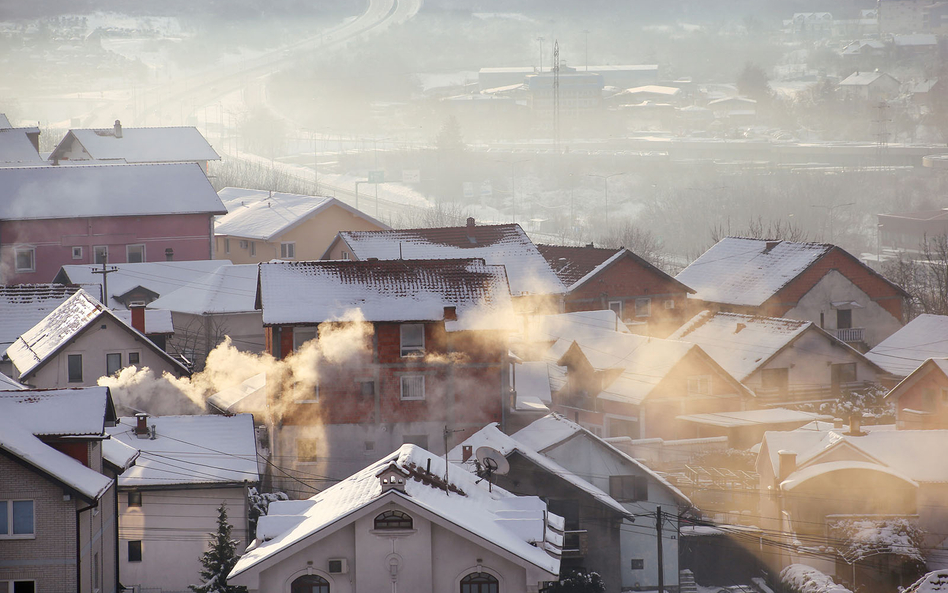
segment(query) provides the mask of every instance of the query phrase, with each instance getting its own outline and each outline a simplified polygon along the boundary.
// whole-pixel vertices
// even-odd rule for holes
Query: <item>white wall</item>
[[[836,310],[832,308],[831,302],[853,301],[859,304],[862,308],[853,308],[852,323],[853,328],[865,328],[865,341],[870,349],[902,327],[902,322],[876,303],[865,293],[848,279],[836,270],[831,270],[809,291],[800,299],[796,306],[787,312],[783,317],[812,321],[819,325],[820,313],[824,313],[824,329],[836,329]]]
[[[201,556],[207,549],[209,534],[217,531],[217,509],[221,502],[226,502],[229,522],[233,525],[232,536],[239,541],[237,553],[242,553],[247,544],[247,525],[248,505],[245,487],[179,489],[175,490],[142,490],[142,507],[128,508],[127,490],[119,492],[119,553],[121,582],[126,587],[137,585],[149,588],[161,588],[167,591],[186,591],[189,584],[200,584]],[[142,562],[128,562],[128,540],[142,540]]]

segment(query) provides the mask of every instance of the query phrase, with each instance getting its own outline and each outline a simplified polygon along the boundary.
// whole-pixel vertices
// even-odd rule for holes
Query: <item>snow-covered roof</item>
[[[360,310],[365,321],[435,321],[445,319],[445,306],[455,306],[457,321],[444,321],[448,331],[485,329],[496,330],[509,330],[512,308],[506,274],[502,265],[487,265],[478,259],[449,260],[340,261],[272,262],[260,264],[257,306],[262,309],[264,325],[295,324],[311,324],[343,319],[354,310]]]
[[[538,403],[544,406],[552,404],[552,393],[550,383],[549,363],[542,361],[535,362],[524,362],[516,365],[515,369],[516,387],[516,395],[519,409],[530,410],[539,410]]]
[[[111,479],[87,467],[80,462],[44,443],[23,426],[23,418],[17,415],[0,414],[0,448],[55,480],[74,490],[90,500],[98,500],[113,483]]]
[[[527,341],[554,342],[560,339],[571,341],[594,341],[612,333],[631,333],[625,324],[621,322],[614,311],[608,310],[583,311],[552,315],[539,315],[531,316],[524,320],[525,327],[523,339]]]
[[[671,335],[668,339],[681,340],[696,344],[733,376],[740,380],[744,380],[814,325],[810,322],[780,318],[763,317],[733,313],[713,312],[705,310],[699,313]],[[827,334],[827,339],[836,340]]]
[[[254,312],[258,268],[256,264],[223,265],[202,276],[192,279],[181,286],[170,290],[148,305],[149,308],[164,309],[171,311],[196,315],[211,314]]]
[[[904,593],[940,593],[948,591],[948,569],[941,569],[929,572],[920,578],[920,579],[904,590]]]
[[[871,349],[865,356],[888,372],[901,377],[908,376],[928,358],[948,357],[948,316],[928,314],[921,314]]]
[[[885,473],[898,478],[918,488],[918,483],[897,470],[871,462],[850,460],[824,462],[812,465],[792,473],[779,485],[782,490],[789,491],[814,478],[838,471],[847,470],[865,470]]]
[[[124,322],[85,291],[80,289],[73,295],[34,326],[25,332],[6,350],[6,354],[17,368],[20,378],[27,376],[51,359],[55,354],[99,318],[105,316],[112,319],[119,326],[134,334],[141,342],[166,359],[173,366],[178,367],[186,375],[187,370],[142,334]]]
[[[95,164],[76,166],[0,167],[0,219],[11,220],[62,219],[68,218],[138,216],[176,214],[225,214],[224,207],[200,166],[195,163],[174,164]]]
[[[0,163],[17,163],[25,165],[40,165],[45,163],[31,142],[28,135],[21,129],[10,128],[6,129],[0,128]]]
[[[765,240],[735,237],[726,237],[718,242],[677,275],[676,279],[696,290],[694,297],[703,301],[738,305],[759,306],[835,247],[828,244]]]
[[[171,310],[155,309],[149,308],[144,311],[145,323],[145,335],[158,334],[174,334],[174,329],[172,319]],[[128,309],[113,309],[112,313],[127,325],[132,326],[132,312]]]
[[[683,292],[693,292],[693,291],[626,248],[613,249],[609,248],[597,248],[590,245],[582,246],[541,245],[537,248],[569,291],[573,291],[585,284],[598,274],[624,257],[630,257],[639,265],[679,288]]]
[[[812,412],[807,412],[782,408],[771,408],[766,409],[682,415],[675,417],[680,420],[711,426],[727,428],[788,424],[796,423],[801,426],[813,421],[832,421],[832,415],[823,415]]]
[[[40,321],[79,290],[79,286],[55,284],[20,284],[16,285],[0,286],[0,346],[9,346],[21,335]]]
[[[887,74],[875,71],[856,71],[838,83],[838,86],[868,86]]]
[[[247,379],[237,386],[225,389],[209,396],[207,402],[225,413],[256,413],[265,411],[267,406],[266,397],[266,373],[260,373]]]
[[[93,129],[71,129],[50,156],[50,160],[61,158],[75,139],[94,160],[113,160],[122,159],[129,163],[178,163],[182,162],[220,160],[220,156],[214,150],[200,132],[194,127],[164,127],[130,128],[121,127],[121,136],[117,137],[115,128]]]
[[[117,468],[120,473],[125,471],[133,465],[140,455],[140,450],[111,437],[102,441],[102,451],[103,459]]]
[[[0,391],[15,391],[28,389],[28,387],[16,381],[10,377],[0,372]]]
[[[6,113],[0,113],[0,128],[11,128],[12,126],[11,122],[10,121],[5,114]]]
[[[271,539],[265,541],[257,540],[257,545],[243,554],[230,574],[229,579],[247,571],[295,545],[303,542],[336,523],[348,519],[369,505],[381,499],[424,510],[446,521],[552,575],[559,573],[559,558],[544,550],[558,551],[558,545],[551,545],[550,539],[556,539],[547,529],[543,516],[547,506],[539,498],[516,496],[496,486],[489,489],[487,482],[459,467],[451,468],[447,487],[442,478],[446,472],[446,460],[419,447],[406,444],[396,451],[348,478],[305,501],[271,502],[271,512],[257,524]],[[404,492],[393,489],[383,492],[377,475],[393,464],[400,471],[414,479],[405,479]],[[514,525],[530,520],[534,537],[525,536],[525,530]],[[550,524],[560,517],[550,516]],[[431,474],[425,472],[430,462]],[[271,529],[269,523],[280,524]]]
[[[120,487],[150,487],[204,484],[237,484],[258,482],[259,478],[253,418],[248,413],[232,416],[206,415],[148,417],[148,426],[155,426],[155,438],[138,438],[135,434],[136,418],[123,417],[116,426],[106,429],[111,437],[142,452],[136,463],[119,477]]]
[[[814,568],[804,564],[792,564],[782,569],[780,573],[780,581],[789,589],[803,593],[851,593],[845,586],[835,583],[831,577]]]
[[[338,207],[383,229],[388,226],[334,198],[272,192],[239,188],[224,188],[218,194],[229,213],[215,220],[215,234],[270,241],[302,222],[334,206]]]
[[[115,421],[115,413],[110,397],[108,387],[95,386],[82,388],[64,389],[0,391],[0,416],[7,417],[14,416],[19,419],[18,423],[32,434],[42,436],[82,435],[87,436],[103,435],[106,421]]]
[[[663,95],[671,97],[677,96],[681,93],[681,89],[677,87],[672,87],[657,85],[644,85],[623,90],[620,94],[632,94],[645,93]]]
[[[631,514],[619,502],[597,487],[552,460],[501,431],[496,423],[491,423],[469,437],[451,450],[448,454],[448,459],[454,463],[462,463],[463,455],[463,448],[470,445],[474,451],[483,446],[491,447],[506,457],[517,453],[546,472],[563,480],[591,497],[603,505],[625,517]],[[467,462],[463,462],[473,467],[473,457]]]
[[[110,295],[108,304],[110,308],[124,307],[123,303],[115,299],[138,287],[144,288],[162,296],[190,283],[200,280],[210,273],[222,267],[234,265],[228,260],[197,260],[195,261],[177,261],[109,264],[109,268],[118,268],[115,272],[109,274],[108,283]],[[61,283],[82,285],[89,292],[97,297],[101,295],[102,275],[93,273],[96,266],[88,265],[64,265],[55,279]]]
[[[380,260],[481,258],[489,265],[505,265],[512,295],[531,294],[559,294],[565,292],[565,287],[550,267],[546,260],[518,224],[486,225],[473,225],[458,227],[375,231],[341,231],[338,238],[346,243],[355,257],[361,260],[376,258]]]

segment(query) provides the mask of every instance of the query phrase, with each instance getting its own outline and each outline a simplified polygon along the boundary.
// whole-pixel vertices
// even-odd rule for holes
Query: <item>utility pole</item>
[[[888,147],[888,138],[889,134],[887,124],[892,120],[886,116],[888,107],[886,100],[881,100],[877,106],[878,114],[878,118],[875,122],[876,126],[877,145],[876,146],[878,165],[880,168],[885,167]]]
[[[93,274],[102,274],[102,295],[101,302],[106,306],[104,307],[109,308],[109,294],[107,288],[107,275],[118,271],[118,268],[114,266],[107,268],[107,253],[102,262],[102,268],[98,270],[94,268],[92,270]]]
[[[664,593],[664,582],[663,559],[662,525],[663,521],[663,514],[661,506],[657,506],[656,511],[657,552],[658,586],[658,593]]]
[[[553,51],[553,116],[554,138],[554,150],[557,155],[559,152],[560,124],[559,78],[559,53],[558,40],[554,40]]]
[[[537,38],[537,39],[539,46],[539,73],[542,73],[542,52],[543,54],[542,45],[545,38],[541,36]]]

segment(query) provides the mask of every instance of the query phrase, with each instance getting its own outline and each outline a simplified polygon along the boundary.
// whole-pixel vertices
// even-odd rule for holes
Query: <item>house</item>
[[[373,258],[380,260],[421,259],[482,258],[486,264],[505,266],[512,296],[520,311],[556,313],[561,312],[561,302],[565,287],[543,256],[518,224],[476,225],[474,218],[468,218],[466,226],[455,227],[374,231],[341,231],[321,259],[336,260],[367,260]]]
[[[361,231],[389,230],[388,226],[334,198],[280,193],[238,188],[224,188],[218,194],[229,212],[215,221],[215,250],[218,258],[228,259],[237,264],[257,263],[274,259],[293,260],[319,260],[340,230]]]
[[[848,60],[858,60],[869,57],[874,58],[883,56],[885,52],[885,44],[879,40],[869,39],[861,39],[852,42],[844,47],[840,52],[841,57]]]
[[[96,165],[29,167],[0,167],[0,258],[3,284],[50,282],[63,265],[207,259],[212,257],[212,223],[214,214],[225,214],[223,206],[200,167],[192,163],[180,164]]]
[[[884,252],[888,250],[898,250],[919,254],[924,253],[926,243],[934,238],[948,234],[948,209],[941,208],[931,210],[877,214],[877,227],[879,231],[879,237],[880,249]]]
[[[770,537],[780,543],[834,540],[830,556],[815,557],[796,547],[762,546],[771,552],[764,555],[773,570],[800,561],[849,583],[850,588],[866,587],[871,591],[891,591],[900,583],[912,583],[925,560],[937,563],[944,545],[948,516],[941,502],[948,493],[948,463],[940,453],[948,443],[948,430],[894,430],[890,427],[859,427],[858,418],[849,427],[765,433],[757,463],[761,497],[760,528],[782,532]]]
[[[940,357],[928,359],[914,369],[886,395],[886,400],[892,403],[896,409],[897,426],[901,429],[948,429],[948,359]]]
[[[830,244],[764,240],[734,237],[727,237],[718,242],[676,276],[678,280],[697,291],[688,298],[703,309],[811,321],[844,342],[868,350],[900,328],[904,319],[903,300],[909,296],[903,289],[889,281],[844,250]]]
[[[833,400],[845,390],[864,389],[876,383],[885,371],[859,352],[809,321],[764,317],[738,313],[702,311],[671,335],[670,339],[686,341],[697,345],[744,385],[755,392],[759,402],[769,404],[797,401]]]
[[[49,161],[55,164],[66,161],[118,161],[131,164],[156,163],[197,163],[206,174],[208,161],[219,161],[220,157],[195,127],[171,127],[123,128],[120,121],[116,120],[113,128],[97,129],[71,129],[50,154]]]
[[[948,315],[921,314],[866,353],[866,357],[883,369],[897,380],[907,377],[928,359],[948,357]]]
[[[134,455],[126,456],[119,468],[104,458],[105,429],[116,422],[108,387],[93,387],[81,389],[0,392],[0,559],[0,581],[13,592],[34,593],[43,591],[93,593],[100,591],[117,591],[119,587],[115,476],[134,461]]]
[[[0,131],[15,131],[19,133],[25,134],[28,140],[33,147],[34,151],[39,152],[39,138],[41,131],[38,126],[15,127],[3,113],[0,113]]]
[[[537,247],[566,288],[565,301],[565,312],[611,309],[626,323],[645,324],[645,330],[636,332],[665,337],[680,325],[688,294],[694,291],[626,248],[613,249],[597,248],[590,244],[582,247],[543,245]]]
[[[527,105],[533,112],[535,124],[541,127],[552,127],[554,116],[554,108],[558,105],[560,115],[570,127],[577,125],[600,113],[603,108],[603,89],[605,85],[603,76],[598,73],[581,70],[561,65],[558,73],[549,72],[540,72],[527,75],[523,81],[527,92]],[[558,88],[558,99],[553,93]]]
[[[127,366],[149,367],[158,375],[166,371],[177,377],[188,375],[188,370],[139,331],[127,324],[83,290],[79,290],[42,320],[24,333],[5,352],[12,362],[16,380],[34,387],[47,388],[93,386],[100,377],[111,375]]]
[[[805,12],[801,13],[794,13],[790,21],[790,31],[794,37],[815,39],[828,38],[832,36],[834,24],[834,19],[832,14],[827,12]]]
[[[0,128],[0,166],[9,166],[13,165],[26,166],[38,166],[46,164],[38,152],[26,130],[22,128]]]
[[[658,65],[650,64],[641,65],[592,65],[584,66],[582,71],[597,74],[602,77],[603,85],[618,88],[630,88],[644,85],[655,84],[659,79]],[[531,65],[524,67],[493,67],[481,68],[478,73],[478,86],[481,91],[504,86],[523,84],[527,75],[537,74],[539,70]]]
[[[504,267],[476,259],[434,260],[276,262],[260,264],[256,305],[262,312],[267,352],[278,359],[287,359],[291,377],[267,377],[271,410],[271,442],[272,454],[303,474],[303,480],[284,481],[280,486],[286,492],[298,492],[309,475],[343,479],[355,469],[406,442],[429,448],[456,442],[491,421],[504,421],[510,398],[507,370],[507,335],[513,325],[513,311]],[[321,351],[306,350],[305,343],[319,336]],[[333,343],[345,335],[345,349]]]
[[[739,95],[710,100],[706,106],[711,109],[717,119],[723,119],[738,123],[745,121],[752,121],[756,118],[757,112],[757,101],[751,98]]]
[[[539,497],[514,495],[417,446],[407,444],[307,500],[270,502],[268,514],[259,519],[256,542],[243,554],[228,577],[228,585],[246,586],[249,591],[375,592],[384,590],[415,591],[460,591],[471,592],[512,591],[539,592],[546,582],[559,579],[563,523]]]
[[[665,586],[677,588],[679,574],[677,537],[679,517],[691,508],[691,503],[685,495],[663,477],[594,434],[555,412],[538,420],[513,434],[511,438],[523,446],[552,461],[610,496],[638,518],[649,519],[661,510],[663,518],[663,579]],[[659,582],[656,533],[633,528],[624,519],[625,529],[620,529],[619,543],[620,565],[619,582],[623,591],[633,588],[648,589],[655,588]],[[516,480],[509,471],[508,479]],[[564,567],[570,562],[564,557]],[[568,523],[572,515],[566,515]]]
[[[901,83],[890,75],[877,71],[856,71],[838,83],[838,87],[847,99],[855,101],[870,102],[888,101],[895,98],[900,91]]]
[[[207,415],[150,417],[140,414],[135,417],[121,417],[116,425],[107,429],[113,440],[140,451],[137,463],[118,476],[118,529],[120,549],[119,560],[123,586],[184,592],[190,584],[200,584],[201,556],[208,546],[209,533],[216,531],[219,504],[225,503],[239,552],[248,544],[248,489],[259,481],[259,477],[253,420],[250,415],[223,416]]]
[[[695,440],[699,440],[722,436],[727,437],[728,447],[734,449],[750,449],[759,443],[764,433],[768,431],[787,430],[794,430],[815,422],[833,420],[832,416],[784,408],[766,408],[762,409],[696,414],[678,416],[676,420],[693,424],[697,427],[698,435]],[[706,510],[702,504],[702,509]]]
[[[226,264],[196,278],[180,282],[177,288],[172,287],[150,303],[146,313],[164,310],[170,313],[174,335],[169,341],[169,350],[181,354],[192,363],[194,370],[202,370],[209,353],[227,338],[236,349],[245,352],[260,353],[264,351],[264,333],[261,312],[255,309],[255,298],[258,266],[249,264],[233,265]]]
[[[56,284],[22,284],[20,285],[0,286],[0,346],[5,350],[20,336],[40,321],[79,290],[79,286]]]

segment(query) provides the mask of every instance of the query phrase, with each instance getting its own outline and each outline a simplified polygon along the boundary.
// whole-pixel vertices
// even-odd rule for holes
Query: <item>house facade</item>
[[[189,164],[99,165],[0,168],[0,260],[3,264],[2,282],[6,284],[51,282],[63,265],[208,259],[212,257],[213,215],[226,213],[200,166]],[[75,188],[84,194],[64,192],[63,188]]]
[[[933,358],[925,361],[894,387],[886,396],[886,400],[892,403],[896,409],[897,426],[901,429],[948,429],[948,358]]]
[[[513,315],[504,267],[487,265],[478,259],[446,260],[272,262],[260,265],[256,307],[262,310],[267,352],[286,363],[288,376],[267,378],[268,394],[274,414],[270,417],[273,453],[303,475],[342,478],[358,466],[376,460],[384,451],[407,442],[434,449],[456,442],[491,421],[503,421],[510,400],[506,371],[507,339]],[[301,481],[283,477],[281,486],[288,492],[304,492]],[[343,334],[349,346],[343,353],[332,344]]]

